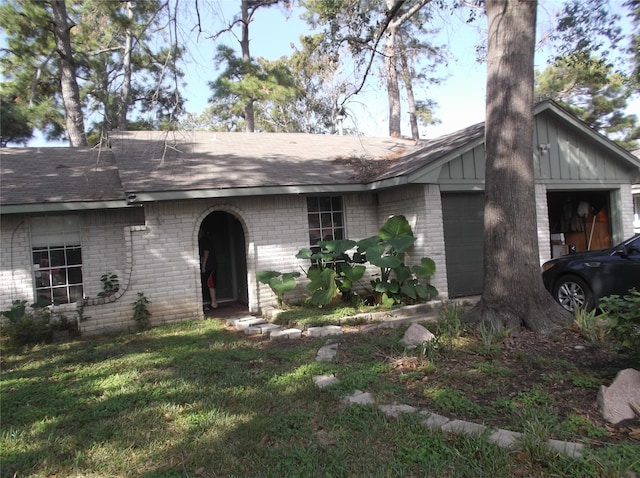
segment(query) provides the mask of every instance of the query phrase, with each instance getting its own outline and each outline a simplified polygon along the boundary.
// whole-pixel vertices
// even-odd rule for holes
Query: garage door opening
[[[610,223],[610,191],[565,191],[563,192],[548,192],[547,197],[550,232],[551,236],[552,258],[571,253],[607,248],[612,246],[612,239]]]

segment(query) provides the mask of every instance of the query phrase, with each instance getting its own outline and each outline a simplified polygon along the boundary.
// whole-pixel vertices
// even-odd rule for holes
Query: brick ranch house
[[[409,219],[417,239],[408,262],[427,256],[436,261],[437,271],[431,281],[444,299],[479,294],[482,290],[482,232],[484,168],[484,124],[478,124],[434,140],[415,142],[403,139],[293,134],[130,132],[112,134],[107,148],[5,148],[1,151],[0,214],[0,310],[8,310],[13,300],[45,298],[71,317],[78,301],[87,299],[81,331],[88,335],[133,327],[131,304],[140,291],[151,301],[152,324],[203,317],[203,296],[200,272],[198,234],[201,229],[213,232],[218,263],[218,300],[237,303],[256,313],[276,302],[269,288],[256,280],[257,270],[295,271],[306,265],[294,257],[299,250],[324,237],[359,239],[374,235],[389,216],[401,214]],[[640,160],[593,130],[550,101],[536,106],[535,155],[537,218],[541,263],[554,255],[614,244],[633,233],[632,184],[639,182]],[[99,297],[103,273],[118,275],[120,290],[110,297]],[[306,292],[302,282],[297,293],[299,299]]]

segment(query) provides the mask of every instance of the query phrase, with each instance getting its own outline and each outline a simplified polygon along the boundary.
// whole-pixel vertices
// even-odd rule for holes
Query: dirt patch
[[[449,417],[482,423],[488,426],[520,431],[526,419],[524,413],[534,413],[537,420],[556,419],[566,436],[595,444],[602,443],[638,443],[640,439],[640,421],[636,419],[612,426],[603,420],[596,404],[599,387],[609,385],[621,369],[639,366],[607,345],[588,343],[576,330],[568,329],[550,336],[540,336],[523,329],[519,335],[496,341],[489,349],[479,336],[462,337],[458,344],[440,350],[429,357],[428,351],[391,354],[380,352],[376,358],[392,365],[382,378],[395,384],[397,402],[440,413]],[[350,343],[355,344],[360,334],[346,334],[340,338],[340,364],[362,359],[350,352]],[[382,339],[393,332],[386,328],[367,332]]]

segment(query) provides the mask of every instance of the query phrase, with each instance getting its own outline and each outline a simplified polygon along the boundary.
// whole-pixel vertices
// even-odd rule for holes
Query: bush
[[[609,325],[609,333],[612,338],[620,343],[624,352],[631,353],[640,354],[640,292],[635,290],[630,290],[626,296],[613,295],[600,299],[600,308],[602,311],[602,317],[608,321]]]
[[[3,333],[9,337],[11,343],[15,346],[22,346],[30,344],[45,343],[51,343],[57,331],[58,332],[67,332],[71,335],[76,335],[78,332],[78,327],[76,322],[68,320],[64,315],[56,315],[51,311],[49,307],[40,307],[35,304],[31,305],[30,310],[26,307],[27,301],[23,300],[15,300],[10,310],[1,311],[0,314],[8,319],[3,325]]]
[[[277,271],[258,271],[256,275],[259,282],[269,285],[269,286],[276,296],[278,307],[282,309],[284,302],[284,295],[286,292],[294,290],[296,286],[296,278],[300,276],[300,272],[295,272],[281,273]]]
[[[312,294],[311,303],[321,306],[329,305],[340,291],[345,302],[349,302],[353,296],[353,287],[365,274],[367,263],[379,269],[377,276],[371,283],[371,293],[375,299],[376,304],[388,307],[399,304],[411,304],[430,299],[438,295],[438,291],[429,282],[430,278],[435,272],[435,262],[429,258],[422,258],[419,264],[409,267],[404,262],[407,251],[414,245],[416,239],[406,218],[400,215],[389,218],[377,234],[357,242],[347,239],[320,241],[314,249],[304,248],[297,253],[296,258],[311,261],[312,265],[306,272],[309,283],[307,287]]]
[[[102,275],[100,281],[102,284],[102,292],[98,293],[98,297],[108,297],[113,295],[119,291],[119,279],[117,275],[109,272]]]
[[[151,303],[145,296],[143,292],[138,292],[137,297],[135,301],[131,303],[132,308],[133,312],[133,319],[135,320],[137,329],[141,331],[150,328],[150,322],[151,312],[149,311],[147,306],[151,304]]]

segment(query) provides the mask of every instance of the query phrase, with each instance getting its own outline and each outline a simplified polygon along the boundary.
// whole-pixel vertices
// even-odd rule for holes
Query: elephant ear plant
[[[347,239],[323,241],[318,242],[319,251],[315,252],[308,248],[301,249],[296,256],[297,258],[311,261],[313,265],[305,272],[310,282],[307,287],[312,294],[310,302],[317,305],[328,305],[338,293],[342,293],[343,299],[348,300],[352,290],[353,284],[362,278],[366,269],[364,265],[357,263],[359,261],[349,256],[348,251],[356,247],[356,242]]]
[[[388,219],[376,236],[361,240],[357,244],[357,255],[380,269],[380,275],[371,282],[377,302],[387,306],[403,303],[424,300],[437,296],[438,292],[436,288],[431,285],[428,280],[435,272],[435,262],[429,258],[422,258],[420,264],[410,267],[404,264],[405,253],[414,245],[416,239],[408,222],[404,216],[400,215]]]
[[[296,288],[296,278],[300,276],[300,272],[291,272],[283,273],[275,271],[258,271],[256,275],[258,281],[269,286],[276,296],[277,303],[279,308],[282,308],[284,301],[284,294]]]
[[[327,241],[319,241],[317,251],[306,248],[300,250],[295,257],[311,261],[312,265],[305,271],[310,282],[307,287],[312,294],[311,303],[322,306],[329,304],[340,291],[344,300],[349,300],[353,285],[363,277],[366,269],[365,262],[380,268],[380,273],[371,283],[376,302],[388,306],[425,300],[437,296],[438,292],[429,282],[429,278],[435,273],[435,263],[429,258],[422,258],[420,264],[410,267],[404,264],[404,255],[414,244],[416,239],[405,216],[393,216],[387,221],[376,235],[357,242],[348,239]],[[355,249],[351,257],[348,252]]]

